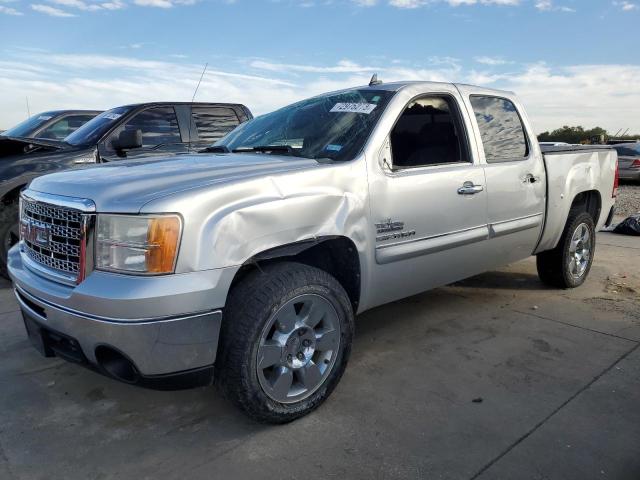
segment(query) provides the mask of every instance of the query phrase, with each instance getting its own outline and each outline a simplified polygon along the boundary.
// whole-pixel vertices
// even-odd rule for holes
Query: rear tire
[[[538,274],[542,282],[551,286],[565,289],[578,287],[584,283],[591,269],[596,246],[595,225],[591,215],[583,211],[571,211],[564,230],[558,245],[555,249],[538,254],[536,259]]]
[[[0,205],[0,239],[1,243],[0,248],[0,275],[8,279],[7,264],[7,260],[8,250],[19,241],[19,202],[15,200],[10,203],[5,205]]]
[[[232,289],[225,310],[216,365],[216,381],[226,397],[255,420],[268,423],[286,423],[308,414],[326,400],[341,378],[349,358],[354,328],[353,312],[348,296],[337,280],[323,270],[293,262],[284,262],[265,266],[250,273]]]

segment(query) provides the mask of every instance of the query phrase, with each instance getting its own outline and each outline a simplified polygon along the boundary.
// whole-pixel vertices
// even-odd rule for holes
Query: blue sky
[[[259,114],[322,91],[365,83],[374,71],[383,80],[420,79],[474,83],[520,92],[538,131],[567,124],[600,125],[614,131],[626,127],[640,133],[640,0],[301,0],[259,1],[189,0],[0,0],[0,129],[24,118],[28,96],[32,112],[54,108],[77,107],[106,108],[124,103],[152,100],[189,100],[205,63],[210,64],[197,100],[241,101]]]

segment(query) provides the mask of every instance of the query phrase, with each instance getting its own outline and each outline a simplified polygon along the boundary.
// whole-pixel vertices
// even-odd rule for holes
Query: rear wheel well
[[[254,256],[245,263],[236,274],[230,288],[232,288],[250,272],[256,269],[260,269],[262,265],[283,261],[283,260],[297,262],[318,268],[330,274],[340,283],[347,293],[351,302],[354,311],[356,313],[360,297],[360,263],[358,254],[354,243],[346,237],[336,236],[294,243],[274,248],[261,253]]]
[[[573,200],[570,211],[575,212],[583,211],[589,213],[593,219],[594,223],[597,224],[600,216],[602,203],[600,193],[594,189],[589,191],[581,192]]]

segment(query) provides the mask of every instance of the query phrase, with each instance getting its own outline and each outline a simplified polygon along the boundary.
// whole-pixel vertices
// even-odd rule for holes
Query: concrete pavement
[[[252,479],[344,478],[509,479],[593,479],[638,480],[640,474],[640,238],[601,233],[590,279],[580,288],[568,291],[548,289],[538,281],[533,259],[370,311],[358,318],[352,358],[342,381],[329,400],[316,412],[291,424],[277,427],[254,424],[220,397],[214,388],[159,393],[122,384],[61,360],[43,358],[29,345],[8,283],[0,291],[0,479]]]

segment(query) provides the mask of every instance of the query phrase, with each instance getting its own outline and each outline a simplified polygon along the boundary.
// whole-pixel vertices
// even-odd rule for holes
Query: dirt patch
[[[591,305],[599,310],[607,312],[616,312],[621,313],[636,320],[640,320],[640,302],[635,302],[622,298],[598,297],[592,297],[594,298],[585,299],[584,302]]]
[[[606,293],[617,294],[628,296],[630,296],[635,299],[640,300],[640,286],[638,286],[634,280],[623,275],[621,276],[610,276],[606,277],[604,290]]]

